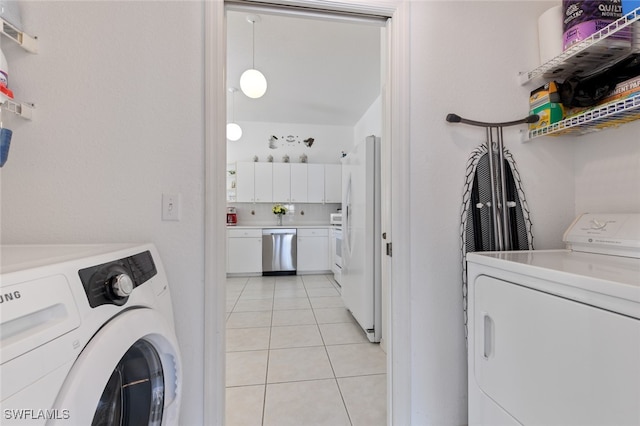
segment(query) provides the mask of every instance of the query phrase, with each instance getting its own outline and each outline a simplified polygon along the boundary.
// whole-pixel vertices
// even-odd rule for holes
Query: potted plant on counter
[[[280,204],[273,205],[272,212],[276,215],[277,219],[277,224],[278,226],[282,226],[282,221],[283,215],[285,215],[287,211],[286,207]]]

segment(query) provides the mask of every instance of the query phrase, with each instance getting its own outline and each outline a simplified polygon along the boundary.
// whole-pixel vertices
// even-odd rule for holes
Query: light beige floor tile
[[[321,346],[298,348],[270,350],[267,383],[272,383],[296,381],[331,378],[334,377],[332,369],[325,348]]]
[[[262,327],[269,327],[271,324],[271,319],[272,315],[271,311],[258,311],[256,312],[235,312],[231,313],[227,321],[226,326],[228,328],[239,328]]]
[[[240,301],[246,300],[265,299],[272,299],[274,296],[274,289],[245,289],[242,293],[239,298]]]
[[[288,282],[278,282],[274,285],[276,290],[295,289],[304,289],[305,287],[302,282],[303,281],[292,281]]]
[[[242,289],[227,289],[226,292],[226,298],[227,300],[240,298],[239,297],[242,292]]]
[[[227,288],[235,287],[239,287],[242,288],[247,283],[248,279],[247,277],[227,277],[226,280],[226,284]]]
[[[335,289],[331,282],[330,282],[326,280],[324,281],[316,281],[306,282],[305,280],[305,288],[309,290],[310,289],[319,289],[324,288]]]
[[[306,284],[314,282],[328,282],[329,280],[327,275],[321,274],[308,274],[310,275],[305,275],[301,276],[303,282]]]
[[[319,308],[345,307],[341,296],[334,296],[332,297],[311,297],[310,300],[311,304],[314,309]]]
[[[305,287],[307,290],[322,289],[335,289],[335,288],[330,282],[326,281],[327,282],[317,282],[305,283]]]
[[[275,288],[275,284],[273,283],[258,283],[254,284],[247,284],[243,289],[243,293],[250,292],[255,292],[259,291],[268,292],[273,292]]]
[[[368,343],[369,341],[361,327],[353,322],[348,323],[326,324],[319,324],[320,329],[325,345],[332,345],[352,343]]]
[[[322,346],[323,344],[317,325],[299,325],[297,326],[290,326],[272,327],[271,334],[270,348],[274,349],[299,347],[318,346]]]
[[[289,276],[282,276],[274,277],[277,284],[284,283],[302,283],[302,279],[301,276],[293,275]]]
[[[263,407],[264,401],[265,385],[249,386],[226,388],[226,401],[225,426],[262,426],[262,421]]]
[[[339,298],[340,294],[335,288],[331,287],[323,287],[319,288],[307,288],[307,292],[310,298],[317,297],[327,297],[334,296]]]
[[[338,379],[338,383],[350,417],[353,426],[384,426],[387,424],[386,419],[387,412],[386,407],[386,374],[379,375],[362,376]]]
[[[238,351],[261,350],[269,348],[270,327],[262,327],[260,328],[252,328],[230,329],[226,329],[226,352]]]
[[[346,377],[362,375],[379,374],[386,373],[386,356],[378,344],[368,343],[361,343],[359,344],[354,344],[326,346],[336,377]]]
[[[274,299],[273,308],[275,310],[300,309],[310,309],[311,307],[309,299],[305,297],[306,298],[278,298]]]
[[[234,312],[239,312],[262,311],[269,311],[273,309],[273,299],[258,299],[256,300],[238,300],[234,308]]]
[[[339,308],[326,308],[314,309],[314,311],[318,324],[341,323],[353,323],[354,319],[347,309],[343,307]]]
[[[273,284],[277,281],[275,277],[266,277],[260,276],[258,277],[250,277],[247,281],[247,285],[258,285]]]
[[[285,289],[276,288],[274,295],[275,298],[304,298],[308,297],[307,292],[304,288],[295,287],[297,288],[283,288]]]
[[[277,310],[273,311],[272,325],[275,326],[298,325],[310,325],[317,324],[312,309],[301,309],[299,310]]]
[[[335,380],[330,378],[329,380],[320,380],[274,384],[267,384],[265,401],[264,426],[311,426],[333,426],[350,425],[350,423]]]
[[[226,387],[264,384],[266,379],[268,352],[266,349],[261,351],[229,352],[226,355]]]

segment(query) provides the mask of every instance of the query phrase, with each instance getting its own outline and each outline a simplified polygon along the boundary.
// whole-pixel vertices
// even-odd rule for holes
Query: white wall
[[[609,129],[603,132],[583,136],[575,141],[576,214],[587,212],[601,213],[614,212],[640,212],[640,143],[640,120],[617,128]]]
[[[3,114],[4,125],[15,130],[9,160],[1,170],[2,210],[2,243],[153,242],[158,248],[170,282],[179,339],[185,369],[182,417],[181,424],[202,425],[203,353],[203,175],[203,4],[199,2],[57,2],[21,2],[25,30],[39,37],[39,55],[30,55],[4,39],[3,50],[10,64],[11,84],[17,98],[36,103],[34,121],[25,121]],[[161,197],[163,192],[182,193],[182,220],[178,222],[161,222]]]
[[[170,280],[186,372],[181,424],[202,425],[203,247],[203,147],[202,4],[195,2],[22,2],[26,30],[40,37],[40,54],[33,56],[2,44],[12,70],[11,84],[18,97],[38,104],[33,122],[3,119],[15,132],[9,160],[2,169],[2,242],[69,242],[152,241],[158,246]],[[485,139],[483,130],[445,123],[444,116],[450,111],[472,119],[502,121],[525,116],[530,88],[517,85],[516,74],[537,65],[536,17],[556,2],[415,1],[411,3],[411,199],[412,242],[411,247],[412,341],[412,416],[414,425],[450,425],[466,423],[466,352],[462,329],[459,235],[459,221],[465,165],[470,151]],[[536,248],[561,247],[561,234],[578,211],[593,209],[639,210],[637,178],[639,122],[624,127],[581,138],[541,138],[522,145],[516,130],[505,131],[505,139],[518,164],[533,219]],[[182,222],[160,222],[161,192],[182,192],[183,216]],[[325,162],[311,155],[310,162]]]
[[[266,162],[269,155],[273,156],[273,162],[283,162],[282,156],[288,155],[291,162],[299,163],[301,154],[306,154],[308,158],[308,163],[340,164],[341,151],[349,152],[352,146],[353,134],[353,128],[349,126],[322,125],[287,123],[239,122],[243,130],[243,136],[239,141],[227,141],[227,162],[232,163],[238,161],[253,161],[254,154],[262,162]],[[269,148],[269,139],[272,134],[279,138],[275,143],[276,149]],[[309,148],[302,142],[310,137],[315,138],[313,143]],[[286,142],[287,136],[293,136],[294,142]]]
[[[412,240],[411,244],[412,346],[412,423],[416,425],[458,425],[466,423],[467,385],[466,354],[462,316],[461,269],[459,228],[465,168],[470,152],[485,139],[484,129],[445,123],[446,114],[452,112],[467,118],[484,121],[506,121],[525,117],[528,112],[528,94],[534,88],[518,86],[517,73],[537,66],[537,17],[551,5],[543,2],[447,2],[416,2],[411,2],[411,206]],[[574,215],[573,147],[571,141],[539,139],[522,145],[517,129],[505,129],[504,141],[516,159],[532,216],[536,248],[560,247],[562,231]]]
[[[371,135],[382,136],[382,99],[380,95],[371,105],[354,127],[354,146],[363,141],[366,137]]]

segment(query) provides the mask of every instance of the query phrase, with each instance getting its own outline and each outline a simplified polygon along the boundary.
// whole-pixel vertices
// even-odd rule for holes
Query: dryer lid
[[[613,214],[603,213],[585,213],[578,217],[564,234],[563,239],[569,249],[574,251],[640,258],[640,213]]]

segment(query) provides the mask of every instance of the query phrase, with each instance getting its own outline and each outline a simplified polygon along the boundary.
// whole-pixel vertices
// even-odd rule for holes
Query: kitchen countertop
[[[283,229],[290,228],[302,229],[307,228],[330,228],[334,226],[327,224],[306,224],[302,225],[292,224],[284,224],[281,226],[269,224],[264,224],[262,225],[243,225],[227,226],[226,229],[260,229],[283,228]]]

